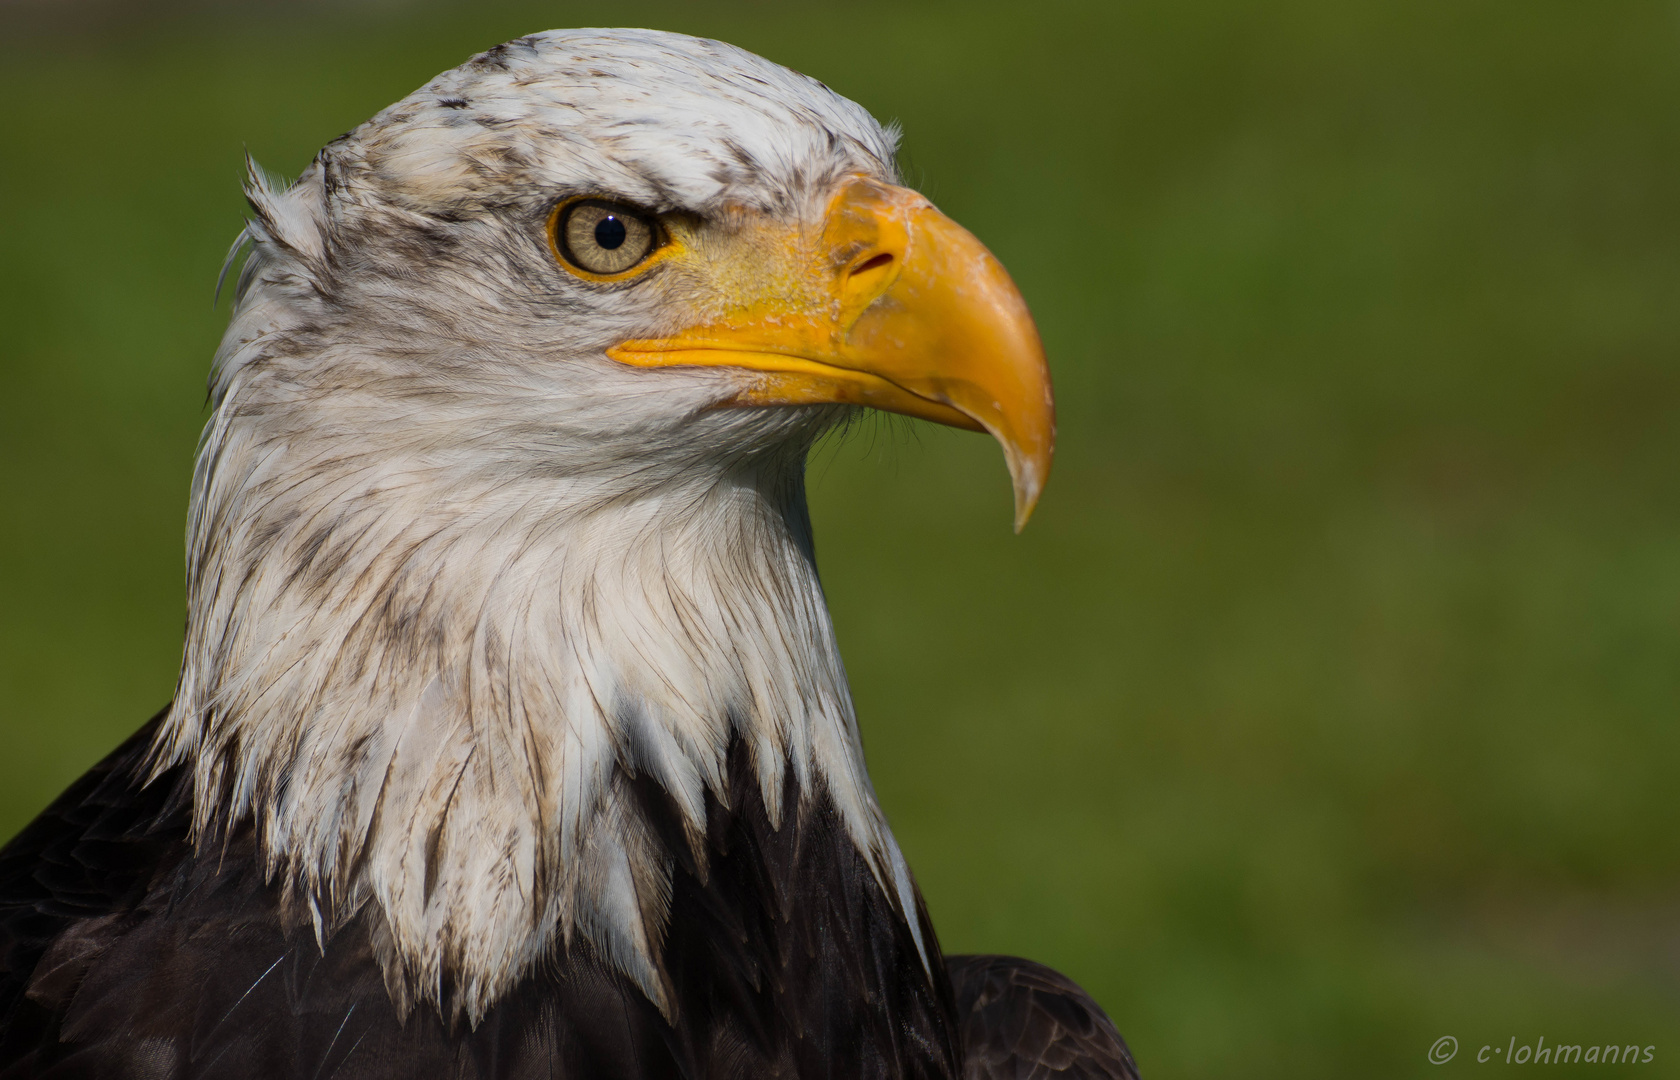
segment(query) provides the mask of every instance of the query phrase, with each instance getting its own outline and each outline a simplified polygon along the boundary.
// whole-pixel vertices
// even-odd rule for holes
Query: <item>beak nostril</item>
[[[894,256],[886,252],[882,252],[875,255],[856,266],[850,272],[854,276],[885,267],[893,261]]]

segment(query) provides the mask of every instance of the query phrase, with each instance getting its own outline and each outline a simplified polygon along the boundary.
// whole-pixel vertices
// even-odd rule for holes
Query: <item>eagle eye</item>
[[[549,227],[556,251],[569,266],[590,275],[611,276],[627,272],[641,263],[660,245],[660,227],[652,216],[632,206],[601,199],[583,199],[564,204],[557,209]]]

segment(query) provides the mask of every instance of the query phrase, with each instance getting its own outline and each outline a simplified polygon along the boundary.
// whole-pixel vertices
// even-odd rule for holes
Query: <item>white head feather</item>
[[[708,791],[722,795],[725,748],[733,733],[748,743],[766,804],[778,815],[785,768],[835,798],[854,839],[908,912],[911,886],[864,772],[848,690],[815,570],[803,492],[803,455],[835,409],[708,410],[739,388],[729,371],[636,370],[605,358],[609,344],[668,331],[696,315],[679,275],[635,290],[590,288],[556,269],[542,227],[557,199],[586,192],[721,220],[744,208],[793,220],[817,215],[840,176],[893,177],[894,134],[817,82],[725,44],[647,30],[544,33],[503,45],[445,74],[324,149],[295,185],[281,191],[252,170],[252,250],[212,379],[213,409],[195,469],[189,532],[189,626],[178,695],[155,749],[159,769],[185,761],[195,776],[195,828],[201,839],[253,819],[271,872],[313,916],[319,936],[371,909],[392,993],[476,1018],[559,941],[582,935],[662,1002],[657,952],[672,863],[626,801],[621,768],[655,777],[698,830]]]

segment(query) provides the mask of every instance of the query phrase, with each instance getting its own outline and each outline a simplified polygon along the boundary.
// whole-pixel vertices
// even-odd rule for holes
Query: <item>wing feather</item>
[[[1138,1080],[1137,1066],[1124,1040],[1101,1007],[1072,980],[1041,964],[1014,957],[988,955],[946,957],[961,1028],[964,1056],[964,1080]]]

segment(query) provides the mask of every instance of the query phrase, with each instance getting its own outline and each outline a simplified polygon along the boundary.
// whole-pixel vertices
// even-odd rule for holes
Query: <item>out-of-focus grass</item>
[[[629,22],[720,36],[813,74],[904,127],[908,177],[995,248],[1038,313],[1057,379],[1062,421],[1058,469],[1035,522],[1013,538],[1002,461],[985,439],[886,425],[824,451],[812,468],[820,553],[878,784],[949,949],[1019,951],[1069,970],[1109,1006],[1152,1077],[1388,1077],[1469,1073],[1480,1046],[1534,1040],[1656,1045],[1657,1072],[1680,1048],[1680,328],[1680,20],[1671,4],[1146,2],[1129,4],[425,7],[378,4],[342,15],[191,15],[0,44],[7,85],[0,191],[0,835],[11,831],[169,696],[181,637],[181,526],[205,369],[222,323],[209,291],[238,221],[241,146],[274,170],[297,171],[319,145],[480,47],[543,26]],[[1466,1048],[1438,1069],[1424,1053],[1444,1033]]]

